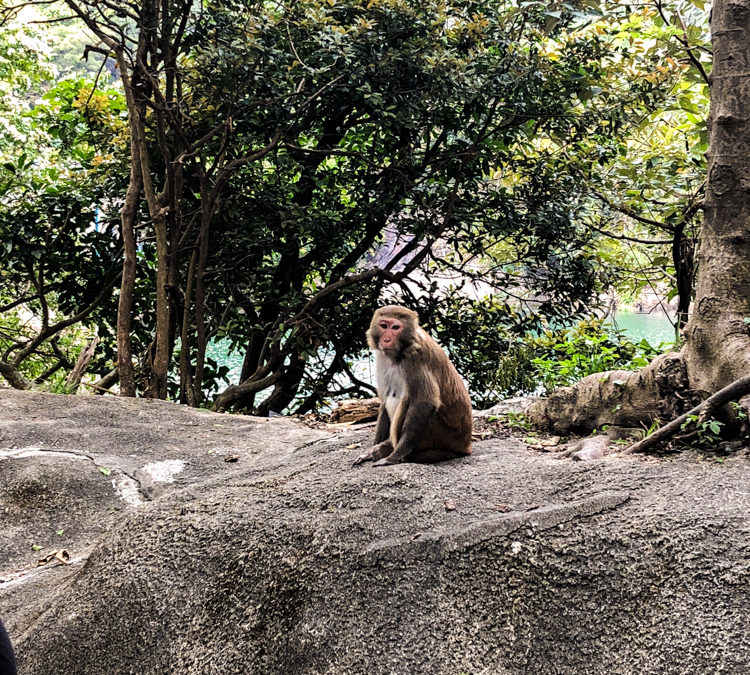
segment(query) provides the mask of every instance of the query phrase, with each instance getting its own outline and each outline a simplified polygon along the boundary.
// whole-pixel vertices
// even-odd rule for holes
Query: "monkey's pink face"
[[[385,352],[391,352],[397,350],[399,346],[403,329],[403,323],[396,319],[385,317],[378,321],[379,334],[378,345],[381,350]]]

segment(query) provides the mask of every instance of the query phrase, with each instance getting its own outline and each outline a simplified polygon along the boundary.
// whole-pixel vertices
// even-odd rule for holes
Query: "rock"
[[[745,456],[730,457],[723,464],[682,459],[646,462],[637,457],[609,457],[597,462],[569,462],[534,453],[512,438],[479,441],[472,456],[439,465],[351,466],[356,444],[369,442],[373,430],[323,434],[284,418],[265,420],[200,412],[165,403],[95,397],[68,397],[1,391],[0,400],[0,526],[2,550],[0,606],[24,673],[45,674],[378,673],[667,673],[747,672],[750,667],[750,634],[746,626],[750,564],[747,488],[750,464]],[[46,552],[63,549],[70,553],[70,563],[32,568]],[[129,499],[115,487],[120,473],[134,481],[139,499]],[[33,552],[30,540],[44,547]]]
[[[476,417],[484,418],[513,413],[519,414],[524,412],[528,407],[539,400],[537,397],[520,396],[501,401],[490,408],[483,410],[474,412]]]

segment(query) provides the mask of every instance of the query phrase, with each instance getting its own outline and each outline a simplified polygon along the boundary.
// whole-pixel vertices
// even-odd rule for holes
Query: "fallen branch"
[[[722,407],[731,401],[736,400],[750,393],[750,375],[746,375],[723,388],[681,416],[673,420],[650,435],[623,450],[621,454],[627,454],[644,451],[651,447],[671,438],[680,430],[682,426],[691,416],[698,415],[704,419],[716,410]]]
[[[345,401],[339,402],[338,406],[331,414],[331,422],[343,424],[346,423],[355,423],[373,420],[377,418],[380,406],[380,400],[376,398]]]

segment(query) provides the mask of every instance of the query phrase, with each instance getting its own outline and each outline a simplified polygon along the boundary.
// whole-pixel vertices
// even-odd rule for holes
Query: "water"
[[[244,356],[241,352],[229,350],[229,341],[223,340],[216,340],[209,343],[206,350],[206,356],[213,359],[220,365],[226,365],[229,369],[227,377],[229,384],[237,384],[240,378]]]
[[[614,319],[615,326],[625,332],[626,337],[636,343],[645,338],[652,346],[656,347],[662,343],[673,343],[675,339],[675,331],[669,316],[659,310],[649,314],[618,311]]]

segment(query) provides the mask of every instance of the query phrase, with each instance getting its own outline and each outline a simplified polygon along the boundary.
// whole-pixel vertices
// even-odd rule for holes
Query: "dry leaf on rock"
[[[51,552],[37,561],[37,567],[45,565],[52,562],[57,562],[65,565],[69,564],[70,559],[70,555],[68,551],[64,549],[60,549]]]

